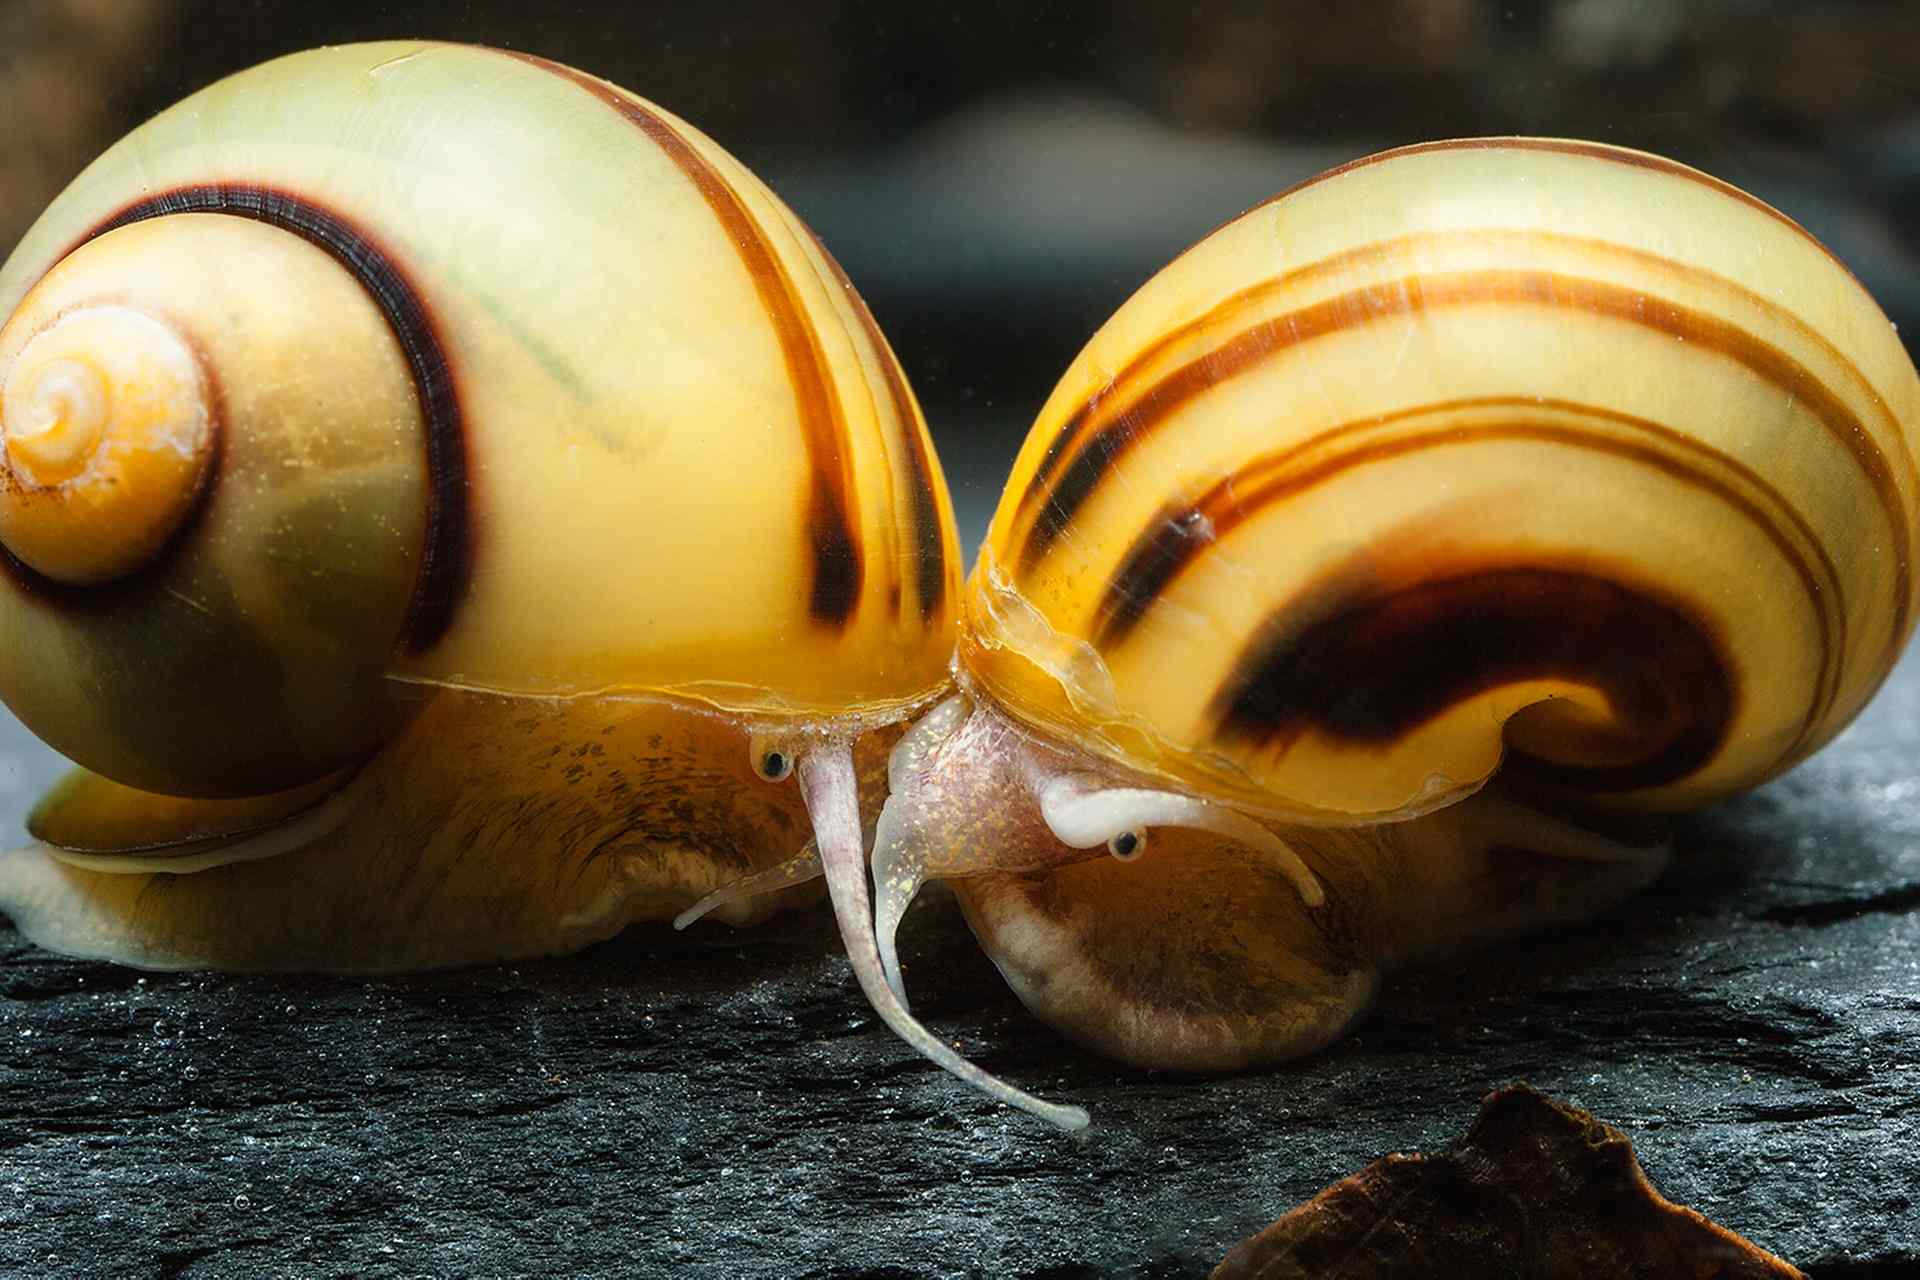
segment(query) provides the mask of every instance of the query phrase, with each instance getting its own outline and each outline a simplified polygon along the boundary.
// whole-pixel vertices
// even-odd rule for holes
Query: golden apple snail
[[[947,693],[960,579],[950,504],[920,412],[892,353],[839,267],[795,215],[723,149],[664,110],[580,71],[494,49],[410,42],[330,48],[287,57],[217,83],[149,122],[106,153],[49,209],[0,271],[0,368],[5,454],[0,476],[0,694],[30,727],[83,766],[40,803],[29,824],[38,844],[0,856],[0,908],[45,946],[150,967],[401,969],[559,952],[680,911],[722,883],[794,860],[810,842],[858,876],[890,746],[906,722]]]
[[[1035,1014],[1085,1045],[1140,1066],[1209,1071],[1276,1062],[1327,1045],[1360,1017],[1385,967],[1604,909],[1655,877],[1667,855],[1642,820],[1752,788],[1813,752],[1858,713],[1913,631],[1920,380],[1885,315],[1831,254],[1784,215],[1712,177],[1652,155],[1584,142],[1518,138],[1434,142],[1366,158],[1313,179],[1222,227],[1155,276],[1096,334],[1057,386],[1025,441],[966,589],[956,668],[960,688],[896,746],[871,861],[878,900],[871,933],[896,996],[905,999],[893,934],[923,880],[947,880],[1000,971]]]

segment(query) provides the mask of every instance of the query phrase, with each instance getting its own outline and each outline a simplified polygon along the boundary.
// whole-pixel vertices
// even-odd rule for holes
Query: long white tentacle
[[[1324,900],[1324,890],[1317,876],[1279,836],[1239,812],[1178,793],[1134,788],[1102,788],[1098,780],[1081,774],[1053,778],[1041,785],[1039,796],[1041,814],[1056,837],[1072,848],[1093,848],[1132,828],[1173,826],[1211,831],[1271,856],[1308,907],[1318,907]]]
[[[871,864],[876,899],[875,930],[886,981],[903,1008],[910,1009],[898,960],[897,935],[900,922],[924,881],[925,849],[908,835],[900,810],[905,801],[890,797],[880,816],[876,829]]]
[[[802,756],[799,765],[800,785],[812,821],[832,902],[854,974],[875,1011],[898,1036],[917,1051],[983,1093],[1025,1110],[1069,1132],[1086,1128],[1090,1120],[1084,1109],[1045,1102],[988,1074],[934,1036],[908,1013],[888,983],[878,947],[867,881],[868,869],[861,836],[857,789],[850,748],[845,745],[815,747]]]

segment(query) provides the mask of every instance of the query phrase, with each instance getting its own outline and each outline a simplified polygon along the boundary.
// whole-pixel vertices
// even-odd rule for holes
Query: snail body
[[[956,667],[961,689],[896,746],[874,848],[874,940],[895,997],[905,1001],[892,935],[921,881],[947,880],[979,939],[1030,1010],[1083,1044],[1140,1066],[1207,1071],[1269,1063],[1317,1050],[1354,1024],[1388,966],[1602,910],[1656,877],[1667,856],[1647,821],[1763,783],[1822,745],[1866,703],[1914,628],[1920,381],[1884,314],[1824,248],[1781,214],[1713,178],[1654,156],[1581,142],[1492,138],[1415,146],[1337,168],[1225,225],[1148,282],[1096,335],[1061,380],[1026,440],[967,585]]]
[[[878,806],[886,747],[946,689],[959,582],[953,518],[923,420],[891,351],[837,265],[797,217],[729,154],[668,112],[580,71],[496,49],[410,43],[335,47],[287,57],[217,83],[146,124],[102,156],[54,203],[0,271],[0,391],[6,454],[0,476],[0,694],[28,726],[83,766],[34,812],[35,847],[0,855],[0,906],[30,936],[64,950],[159,967],[394,969],[556,952],[683,909],[719,884],[812,855],[813,819],[857,833]]]

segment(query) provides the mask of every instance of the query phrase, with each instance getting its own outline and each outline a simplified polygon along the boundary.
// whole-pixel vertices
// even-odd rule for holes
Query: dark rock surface
[[[1912,656],[1848,735],[1789,777],[1684,825],[1678,866],[1655,890],[1601,921],[1395,979],[1360,1036],[1297,1068],[1224,1080],[1181,1080],[1118,1069],[1067,1046],[1023,1013],[944,901],[917,908],[905,931],[916,1011],[990,1069],[1094,1113],[1095,1129],[1078,1141],[980,1100],[897,1044],[864,1008],[823,914],[752,933],[641,931],[568,961],[395,980],[148,975],[52,957],[0,931],[0,1270],[10,1275],[507,1275],[581,1273],[705,1276],[1202,1276],[1238,1240],[1384,1152],[1439,1149],[1467,1126],[1487,1088],[1520,1078],[1625,1130],[1661,1191],[1819,1276],[1904,1274],[1920,1261],[1920,661]],[[13,734],[0,761],[0,815],[10,830],[53,765]]]

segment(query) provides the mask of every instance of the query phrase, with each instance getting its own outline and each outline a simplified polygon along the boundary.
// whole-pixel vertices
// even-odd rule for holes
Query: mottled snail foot
[[[909,1046],[985,1095],[1023,1110],[1070,1132],[1086,1128],[1090,1120],[1084,1109],[1047,1102],[1014,1087],[982,1070],[936,1037],[911,1016],[888,981],[875,931],[875,919],[868,887],[868,864],[861,836],[858,788],[850,752],[844,748],[816,748],[801,757],[798,770],[802,793],[813,822],[830,896],[855,977],[878,1016]]]
[[[739,730],[704,712],[644,699],[528,699],[443,690],[342,788],[313,788],[252,800],[196,800],[153,796],[83,773],[59,785],[32,816],[34,834],[66,845],[0,851],[0,909],[33,941],[57,952],[154,969],[211,968],[238,971],[395,972],[565,954],[612,937],[635,921],[665,921],[711,887],[785,854],[804,840],[805,813],[793,788],[745,789],[740,770],[714,768],[739,753]],[[742,904],[757,915],[795,904],[805,889]],[[638,796],[622,783],[633,776],[657,779],[658,786]],[[721,849],[699,834],[725,830],[733,838]],[[870,747],[867,770],[877,791],[878,751]]]
[[[1037,1016],[1083,1046],[1143,1068],[1206,1072],[1231,1071],[1307,1055],[1336,1040],[1363,1014],[1377,986],[1377,970],[1305,903],[1295,878],[1240,841],[1205,830],[1174,828],[1156,834],[1152,855],[1138,863],[1105,858],[1076,862],[1043,875],[981,875],[951,882],[974,933],[1015,992]]]
[[[742,906],[755,897],[811,881],[822,875],[822,864],[816,841],[809,840],[799,853],[789,860],[766,870],[734,881],[710,893],[674,918],[673,928],[683,930],[712,913],[731,907]]]

